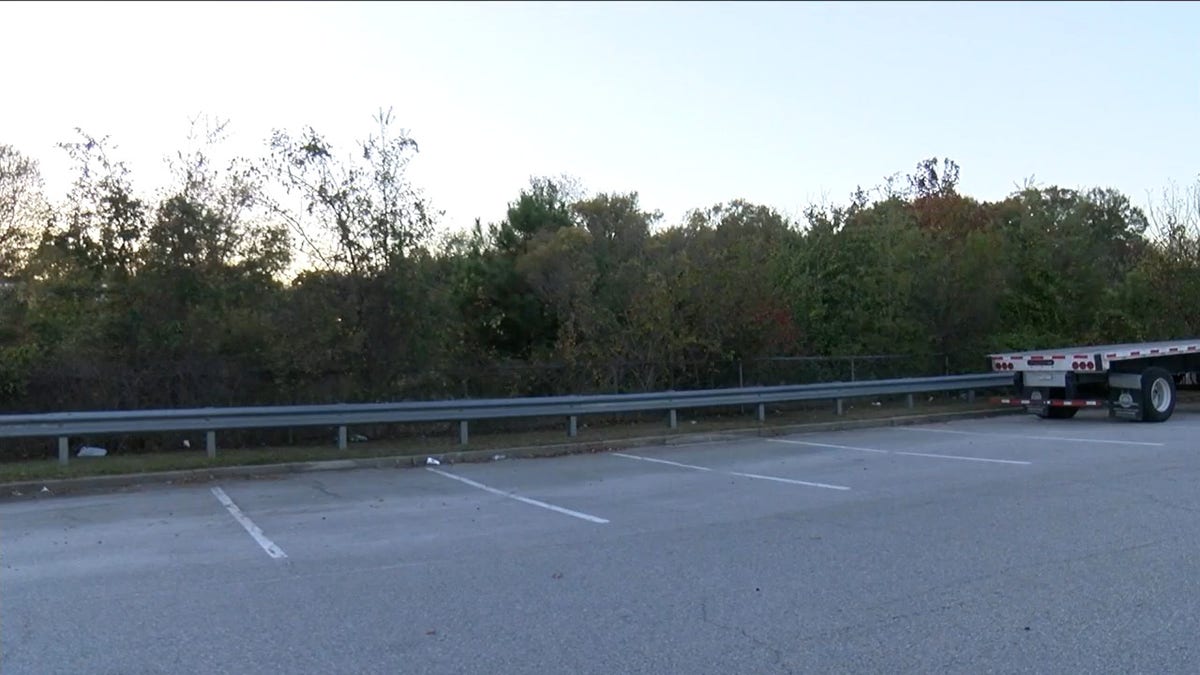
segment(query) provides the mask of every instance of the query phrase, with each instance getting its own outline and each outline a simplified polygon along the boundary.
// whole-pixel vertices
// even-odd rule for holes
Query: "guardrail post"
[[[678,427],[677,412],[674,408],[669,411],[669,425],[671,429],[675,429]]]
[[[761,403],[757,407],[757,419],[760,423],[765,421],[766,412],[765,409],[765,404]]]
[[[973,390],[968,390],[967,395],[967,401],[973,403],[975,400],[975,391]]]
[[[835,413],[839,416],[843,415],[843,399],[839,398],[835,400]]]
[[[338,427],[338,433],[337,442],[339,450],[346,450],[348,445],[348,437],[347,428],[344,424]]]
[[[63,436],[58,438],[58,461],[60,465],[67,465],[69,461],[69,437]]]
[[[212,430],[206,432],[206,447],[207,457],[213,460],[216,456],[216,432]]]
[[[469,438],[468,420],[460,420],[459,425],[459,441],[460,445],[467,445]]]
[[[568,437],[577,437],[577,416],[572,415],[568,417]]]
[[[739,359],[737,363],[738,373],[738,388],[743,388],[745,387],[742,361]],[[745,407],[740,405],[740,410],[744,413]]]
[[[914,408],[914,395],[910,393],[906,395],[906,407],[910,409]]]

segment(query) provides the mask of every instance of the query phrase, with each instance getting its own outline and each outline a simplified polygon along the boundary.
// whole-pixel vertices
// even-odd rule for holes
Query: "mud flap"
[[[1141,399],[1142,379],[1141,374],[1135,373],[1110,373],[1109,378],[1110,398],[1110,417],[1138,421],[1142,421]]]
[[[1040,416],[1046,416],[1048,407],[1046,401],[1047,395],[1041,389],[1034,389],[1028,392],[1027,398],[1029,402],[1026,407],[1026,412]]]

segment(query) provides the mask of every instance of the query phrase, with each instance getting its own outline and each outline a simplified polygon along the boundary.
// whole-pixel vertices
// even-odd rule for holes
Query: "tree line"
[[[343,152],[312,128],[272,133],[262,157],[217,164],[212,153],[222,137],[220,125],[172,157],[172,185],[151,194],[139,189],[108,141],[84,134],[60,147],[75,162],[74,183],[66,195],[45,195],[37,163],[10,145],[0,145],[0,409],[5,412],[366,401],[658,390],[785,381],[796,376],[770,367],[766,358],[863,354],[912,354],[904,375],[979,371],[990,350],[1200,335],[1192,300],[1200,296],[1197,190],[1174,191],[1147,212],[1117,190],[1025,186],[999,201],[981,201],[959,192],[957,164],[929,158],[871,191],[859,189],[842,204],[812,206],[795,220],[766,205],[735,200],[695,209],[679,224],[641,206],[637,192],[588,194],[568,180],[537,177],[510,202],[505,218],[448,236],[438,229],[438,215],[406,175],[418,145],[382,112],[368,138]]]

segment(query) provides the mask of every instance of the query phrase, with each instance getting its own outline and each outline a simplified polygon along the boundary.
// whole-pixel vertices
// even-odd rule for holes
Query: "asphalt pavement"
[[[0,674],[174,673],[1001,673],[1196,672],[1200,541],[1200,411],[1181,410],[1166,424],[1135,424],[1088,412],[1071,421],[1024,416],[789,436],[493,463],[312,473],[174,487],[144,487],[111,494],[38,498],[0,503]]]

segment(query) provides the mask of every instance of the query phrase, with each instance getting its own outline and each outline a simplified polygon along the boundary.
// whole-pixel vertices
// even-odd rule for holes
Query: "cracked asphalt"
[[[420,468],[327,472],[82,496],[8,500],[0,504],[0,673],[98,673],[931,673],[1195,672],[1198,668],[1200,523],[1199,411],[1182,409],[1166,424],[1133,424],[1086,413],[1065,422],[1020,416],[899,428],[881,428],[553,458]]]

